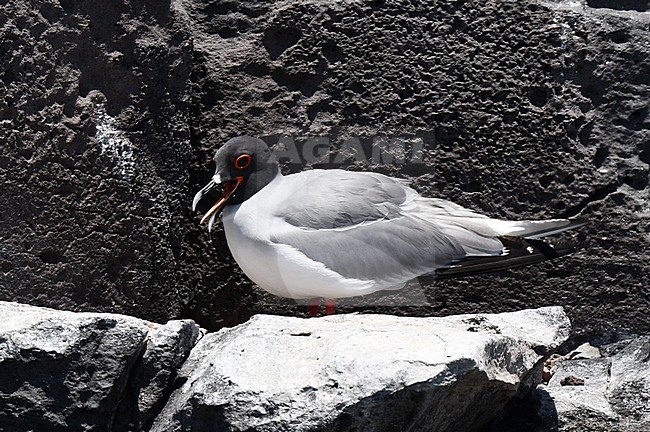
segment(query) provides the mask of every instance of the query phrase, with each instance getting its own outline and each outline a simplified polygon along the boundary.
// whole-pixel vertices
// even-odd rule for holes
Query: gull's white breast
[[[238,205],[226,207],[223,213],[223,223],[228,244],[235,260],[249,278],[263,289],[275,295],[297,299],[317,297],[340,298],[371,293],[378,289],[374,281],[345,278],[322,264],[309,258],[297,249],[289,245],[272,242],[273,233],[279,230],[298,229],[274,215],[274,211],[286,199],[290,199],[293,189],[305,186],[300,177],[308,172],[283,177],[279,175],[269,184],[250,198]]]

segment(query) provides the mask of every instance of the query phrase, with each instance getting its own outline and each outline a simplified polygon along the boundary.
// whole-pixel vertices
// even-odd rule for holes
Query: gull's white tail
[[[557,234],[586,225],[587,221],[576,219],[550,219],[548,220],[542,220],[538,221],[534,220],[510,221],[500,220],[495,221],[494,228],[498,231],[501,236],[508,236],[521,237],[527,239],[534,239],[541,238]]]

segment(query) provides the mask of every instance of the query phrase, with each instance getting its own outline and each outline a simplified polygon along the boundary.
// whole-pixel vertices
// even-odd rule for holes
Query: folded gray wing
[[[292,229],[279,231],[271,237],[272,241],[294,247],[310,259],[323,263],[326,267],[347,278],[376,281],[383,289],[402,285],[409,280],[421,275],[430,273],[457,260],[462,259],[466,255],[461,245],[443,234],[435,225],[419,219],[403,215],[389,219],[381,220],[371,224],[359,225],[349,229],[311,230]]]
[[[275,216],[300,229],[309,230],[334,229],[348,227],[379,220],[390,219],[401,216],[403,204],[415,197],[417,193],[398,180],[380,174],[352,172],[340,170],[315,170],[302,173],[298,176],[294,177],[292,181],[301,181],[300,185],[292,185],[291,189],[295,191],[277,210]]]
[[[286,229],[277,230],[271,240],[297,249],[310,259],[317,261],[347,278],[377,281],[387,287],[399,285],[413,278],[433,271],[465,256],[465,252],[459,243],[445,235],[436,224],[408,214],[419,195],[400,181],[379,174],[350,172],[338,170],[313,171],[307,176],[301,176],[301,188],[291,187],[296,191],[277,211],[276,216],[286,223]]]

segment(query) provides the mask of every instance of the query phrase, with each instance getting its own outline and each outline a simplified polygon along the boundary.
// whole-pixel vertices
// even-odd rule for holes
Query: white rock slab
[[[259,315],[242,325],[206,336],[196,345],[178,375],[186,382],[175,391],[153,426],[152,431],[206,431],[219,430],[282,431],[349,430],[382,431],[400,430],[425,431],[479,430],[489,422],[515,394],[543,357],[569,337],[570,323],[560,306],[493,315],[464,315],[440,318],[410,318],[380,315],[338,315],[316,319],[306,319]]]

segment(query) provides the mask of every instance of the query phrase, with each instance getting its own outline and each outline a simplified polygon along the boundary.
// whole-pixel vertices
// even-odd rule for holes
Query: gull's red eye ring
[[[247,154],[242,154],[235,159],[234,166],[238,169],[243,169],[247,168],[250,164],[251,160],[251,155]]]

